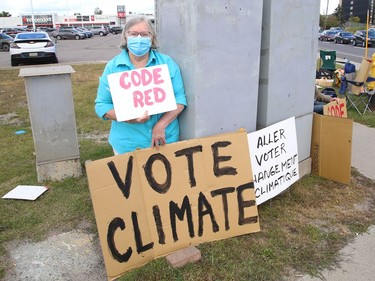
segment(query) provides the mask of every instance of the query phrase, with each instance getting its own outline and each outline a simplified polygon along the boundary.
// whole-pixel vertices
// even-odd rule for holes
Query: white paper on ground
[[[6,199],[15,199],[30,200],[34,200],[38,198],[43,193],[48,190],[48,188],[44,186],[39,186],[23,185],[19,185],[10,191],[1,198]]]

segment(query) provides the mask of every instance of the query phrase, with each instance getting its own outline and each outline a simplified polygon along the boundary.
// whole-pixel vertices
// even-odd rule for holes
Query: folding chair
[[[332,50],[320,50],[320,54],[321,64],[320,68],[323,69],[328,70],[332,70],[332,71],[336,70],[336,51]]]
[[[336,51],[332,50],[320,50],[320,60],[318,73],[317,78],[320,78],[325,77],[328,79],[334,79],[335,75],[336,65]]]
[[[340,94],[345,96],[347,103],[347,109],[353,107],[359,114],[363,114],[367,111],[371,111],[370,104],[375,92],[373,81],[375,81],[375,77],[369,77],[369,73],[372,61],[367,59],[363,59],[360,68],[356,74],[355,70],[355,66],[349,62],[345,63],[344,70],[344,75],[342,78],[341,85],[339,91]],[[371,84],[371,88],[367,87]]]

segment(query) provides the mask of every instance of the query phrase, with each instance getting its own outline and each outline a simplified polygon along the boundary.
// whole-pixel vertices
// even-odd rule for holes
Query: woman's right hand
[[[149,114],[148,116],[148,111],[145,111],[144,115],[138,118],[133,119],[129,120],[128,120],[125,122],[132,123],[142,123],[147,122],[150,118]]]
[[[116,114],[114,109],[112,109],[108,111],[104,116],[106,118],[110,120],[112,120],[116,121],[117,119]]]

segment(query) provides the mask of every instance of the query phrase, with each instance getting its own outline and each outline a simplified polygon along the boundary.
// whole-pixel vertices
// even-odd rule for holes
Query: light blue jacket
[[[151,146],[152,130],[157,121],[161,118],[162,114],[150,115],[150,119],[144,123],[133,123],[112,121],[109,137],[109,142],[115,151],[121,154],[132,151],[138,148],[147,148]],[[99,85],[95,102],[95,110],[97,115],[101,118],[105,120],[104,115],[110,110],[114,108],[108,82],[107,75],[112,73],[126,71],[135,69],[126,50],[122,50],[121,53],[108,62],[99,80]],[[167,55],[151,50],[149,59],[146,66],[147,67],[164,64],[168,65],[173,88],[177,104],[187,105],[183,82],[179,66]],[[179,141],[179,123],[177,118],[170,123],[166,129],[166,142],[169,143]]]

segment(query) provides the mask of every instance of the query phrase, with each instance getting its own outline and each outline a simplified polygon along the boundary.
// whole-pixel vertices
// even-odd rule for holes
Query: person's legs
[[[323,108],[325,104],[326,106],[326,103],[317,101],[314,101],[314,112],[319,114],[323,114]]]

